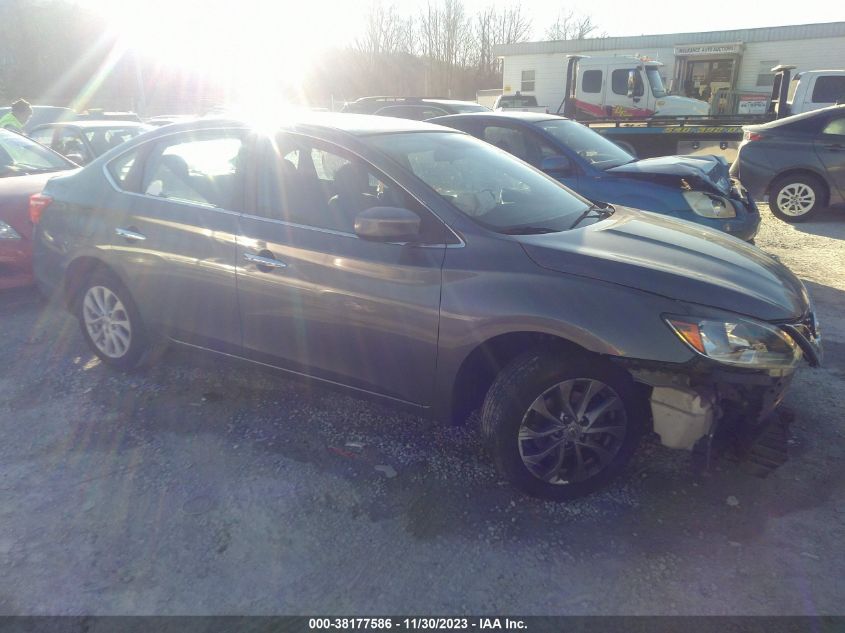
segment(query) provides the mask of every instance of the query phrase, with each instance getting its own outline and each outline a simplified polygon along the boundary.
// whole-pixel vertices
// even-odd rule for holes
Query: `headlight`
[[[697,215],[709,218],[731,218],[736,217],[736,211],[732,203],[727,199],[723,197],[698,191],[683,192],[683,195],[690,207]]]
[[[669,316],[664,319],[679,337],[699,354],[725,364],[758,368],[785,368],[797,365],[803,354],[795,341],[779,328],[767,324],[740,319],[735,319],[726,322],[692,317],[681,317]]]
[[[15,229],[8,224],[0,220],[0,240],[6,239],[11,240],[21,239],[21,237],[15,230]]]

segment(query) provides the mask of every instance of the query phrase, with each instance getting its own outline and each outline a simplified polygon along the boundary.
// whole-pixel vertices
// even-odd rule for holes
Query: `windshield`
[[[545,230],[562,230],[568,228],[576,217],[590,206],[588,202],[547,176],[516,159],[500,149],[464,134],[434,132],[386,134],[367,137],[365,142],[387,155],[418,177],[459,210],[483,226],[499,232],[507,232],[523,227],[530,227],[538,232]]]
[[[52,151],[25,137],[5,130],[0,130],[0,176],[9,176],[45,172],[57,171],[74,168],[74,166]]]
[[[552,120],[537,122],[538,126],[550,134],[572,151],[588,161],[593,165],[601,169],[607,169],[634,161],[633,156],[615,144],[596,132],[574,121],[563,119],[554,119]]]
[[[661,77],[658,71],[658,68],[654,66],[646,66],[646,72],[653,96],[656,98],[661,98],[666,96],[666,91]]]

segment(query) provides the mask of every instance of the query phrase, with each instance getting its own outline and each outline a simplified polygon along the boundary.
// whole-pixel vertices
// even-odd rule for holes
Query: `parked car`
[[[539,105],[535,96],[529,95],[522,95],[518,92],[513,95],[501,95],[497,97],[493,109],[497,111],[503,111],[512,110],[548,113],[548,107]]]
[[[86,120],[115,121],[124,121],[140,123],[141,119],[138,113],[126,111],[106,111],[97,107],[96,109],[88,109],[77,115],[76,119],[81,121]]]
[[[155,127],[159,127],[176,123],[182,123],[198,118],[193,115],[158,115],[160,116],[150,117],[144,121],[146,124]]]
[[[62,121],[70,121],[76,119],[76,113],[71,109],[64,107],[33,105],[31,117],[24,126],[24,133],[29,134],[34,127],[46,123],[52,123]],[[0,107],[0,119],[11,111],[11,107]]]
[[[78,164],[82,165],[86,164],[98,156],[134,137],[153,128],[145,124],[125,121],[89,120],[47,124],[36,126],[30,133],[31,138],[47,146]]]
[[[813,216],[818,210],[830,205],[845,202],[845,104],[800,114],[764,124],[744,127],[744,139],[731,169],[733,175],[740,178],[752,196],[761,199],[768,197],[770,208],[777,217],[788,222],[801,222]]]
[[[521,112],[498,112],[440,117],[429,121],[464,131],[501,148],[545,172],[590,200],[623,205],[675,217],[720,230],[747,241],[753,241],[760,223],[760,216],[755,204],[738,181],[730,180],[728,163],[714,156],[670,156],[638,160],[626,151],[594,131],[577,122],[553,115]]]
[[[474,102],[440,99],[408,97],[364,97],[352,102],[345,104],[341,111],[346,113],[371,114],[415,120],[423,120],[439,116],[464,112],[480,112],[489,111],[486,107]]]
[[[808,291],[790,271],[767,254],[714,230],[620,206],[600,208],[525,163],[466,134],[440,126],[380,117],[311,113],[270,134],[231,120],[201,120],[153,131],[100,158],[77,173],[52,179],[32,203],[36,227],[35,274],[44,293],[57,295],[77,317],[90,348],[104,363],[126,370],[137,365],[162,339],[243,359],[350,390],[442,420],[461,421],[480,406],[484,435],[499,471],[522,490],[547,498],[566,499],[596,490],[622,471],[643,431],[654,430],[668,446],[689,449],[723,433],[758,432],[782,398],[802,357],[817,365],[821,349]]]
[[[0,129],[0,290],[32,284],[32,226],[28,213],[31,194],[40,192],[47,180],[58,172],[76,168],[74,164],[63,157],[17,133]]]

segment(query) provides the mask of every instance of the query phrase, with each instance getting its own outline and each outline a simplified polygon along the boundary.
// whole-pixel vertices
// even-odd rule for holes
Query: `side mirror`
[[[568,157],[560,155],[548,156],[541,161],[540,169],[545,172],[551,175],[565,175],[571,173],[573,170],[573,164]]]
[[[417,214],[407,209],[395,207],[373,207],[358,214],[355,219],[354,228],[356,235],[366,240],[382,242],[413,242],[419,237],[421,221]]]

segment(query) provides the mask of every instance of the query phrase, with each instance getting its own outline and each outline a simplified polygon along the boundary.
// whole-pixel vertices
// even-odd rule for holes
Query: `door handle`
[[[117,236],[122,237],[128,241],[132,242],[139,241],[143,241],[147,239],[145,235],[133,230],[120,228],[116,228],[115,232]]]
[[[264,272],[268,272],[274,269],[282,269],[287,268],[287,264],[274,258],[259,254],[248,253],[244,253],[244,260],[256,264],[257,267]],[[268,255],[272,254],[267,251],[261,251]]]

